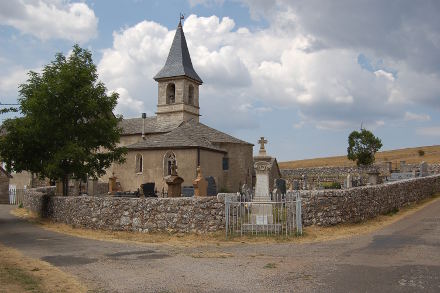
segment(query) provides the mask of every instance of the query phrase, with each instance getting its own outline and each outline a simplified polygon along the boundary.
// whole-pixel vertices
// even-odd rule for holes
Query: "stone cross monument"
[[[252,206],[252,224],[261,225],[269,225],[273,224],[272,204],[258,204],[258,202],[270,202],[271,200],[269,189],[269,174],[271,170],[271,164],[267,162],[263,161],[259,161],[254,164],[254,166],[256,173],[256,178],[255,195],[253,199],[254,204]]]
[[[266,156],[265,144],[269,142],[263,137],[262,136],[258,142],[260,145],[259,154],[257,155],[262,156]]]

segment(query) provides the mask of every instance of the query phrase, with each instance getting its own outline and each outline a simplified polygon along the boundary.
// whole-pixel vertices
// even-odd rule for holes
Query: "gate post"
[[[297,235],[302,235],[302,218],[301,201],[301,196],[299,191],[298,191],[296,199],[296,217]]]

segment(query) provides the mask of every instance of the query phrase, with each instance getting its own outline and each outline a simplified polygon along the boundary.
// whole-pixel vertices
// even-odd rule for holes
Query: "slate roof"
[[[196,147],[221,152],[227,152],[215,143],[234,143],[251,145],[251,144],[209,127],[201,123],[192,120],[182,123],[169,132],[151,136],[146,139],[127,146],[128,149],[147,149],[170,148],[192,148]]]
[[[162,133],[166,133],[179,126],[180,123],[170,123],[162,124],[157,121],[156,117],[147,117],[145,120],[145,133],[147,134]],[[129,119],[124,119],[119,123],[119,127],[121,127],[123,131],[123,135],[127,135],[140,134],[142,133],[143,123],[142,118],[133,118]]]
[[[181,76],[185,76],[190,78],[200,83],[204,83],[203,82],[194,69],[192,63],[190,55],[188,49],[184,33],[182,27],[181,23],[179,22],[168,57],[164,66],[154,78],[156,81],[162,78]]]

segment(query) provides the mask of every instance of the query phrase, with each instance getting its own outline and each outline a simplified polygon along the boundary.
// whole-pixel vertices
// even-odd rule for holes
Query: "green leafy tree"
[[[103,175],[112,162],[123,163],[126,149],[117,146],[122,130],[117,126],[121,118],[114,115],[113,110],[117,103],[118,93],[107,95],[105,85],[98,80],[96,69],[90,52],[75,45],[70,56],[66,57],[60,53],[55,55],[55,60],[44,67],[41,74],[30,71],[27,82],[19,86],[19,109],[21,113],[21,117],[6,120],[3,125],[4,134],[0,139],[0,155],[10,170],[20,172],[25,170],[53,180],[61,180],[63,184],[63,194],[67,195],[68,179],[73,178],[85,180],[89,177],[96,178]]]
[[[349,135],[348,140],[349,145],[347,149],[348,156],[347,154],[348,159],[355,161],[358,166],[364,166],[371,165],[375,160],[375,154],[382,146],[381,140],[373,135],[373,133],[365,129],[361,129],[360,131],[354,131]]]

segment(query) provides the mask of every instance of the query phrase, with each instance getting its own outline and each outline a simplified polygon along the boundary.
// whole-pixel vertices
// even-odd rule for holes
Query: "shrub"
[[[324,182],[322,185],[324,189],[341,189],[341,184],[338,182]]]
[[[418,149],[418,155],[420,156],[424,156],[425,154],[424,150],[420,149],[419,151]]]

